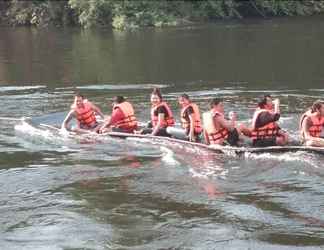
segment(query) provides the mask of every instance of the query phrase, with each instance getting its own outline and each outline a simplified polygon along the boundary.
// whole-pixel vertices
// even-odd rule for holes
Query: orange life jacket
[[[137,126],[137,122],[136,118],[134,114],[134,110],[131,104],[130,103],[125,101],[119,104],[115,104],[113,107],[113,109],[115,109],[119,108],[123,114],[124,116],[125,117],[121,120],[112,125],[117,128],[129,129],[136,128]]]
[[[205,133],[204,133],[209,144],[223,144],[225,140],[228,136],[229,132],[227,129],[222,127],[218,128],[215,126],[214,117],[217,115],[224,117],[224,115],[216,111],[211,111],[203,113],[203,121]]]
[[[202,129],[200,116],[200,112],[198,106],[194,103],[190,103],[190,104],[183,108],[182,107],[181,114],[181,123],[183,128],[187,130],[190,130],[190,118],[189,120],[185,119],[185,114],[186,110],[190,107],[192,107],[193,111],[194,129],[195,133],[201,133]]]
[[[264,139],[271,138],[278,136],[280,128],[276,122],[271,122],[261,127],[257,128],[255,128],[255,124],[259,116],[262,112],[270,112],[269,110],[265,109],[257,109],[254,114],[252,122],[252,127],[251,136],[252,140],[260,139]]]
[[[302,124],[305,119],[309,117],[311,119],[312,125],[309,129],[309,134],[313,137],[320,137],[324,124],[324,117],[319,118],[317,115],[313,114],[309,111],[307,111],[301,116],[300,123],[300,129],[302,137],[304,137],[304,135],[302,131]]]
[[[152,107],[151,110],[151,121],[154,128],[157,125],[158,121],[158,115],[156,115],[154,114],[157,109],[162,106],[164,106],[165,107],[167,111],[167,115],[164,116],[164,120],[162,122],[162,127],[164,127],[173,126],[175,122],[174,121],[173,115],[171,110],[166,102],[162,102],[157,105]]]
[[[79,126],[84,127],[92,128],[97,122],[94,112],[91,105],[89,101],[85,100],[83,102],[83,106],[84,107],[80,108],[75,105],[72,105],[72,109],[75,111],[77,120],[78,120]]]

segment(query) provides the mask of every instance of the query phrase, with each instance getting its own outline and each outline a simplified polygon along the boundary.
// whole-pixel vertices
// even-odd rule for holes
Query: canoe
[[[324,148],[299,145],[295,145],[262,147],[251,147],[247,146],[243,147],[223,146],[219,145],[208,145],[200,143],[192,142],[187,141],[174,138],[157,136],[136,134],[132,134],[119,132],[109,132],[102,134],[97,134],[93,132],[89,132],[89,135],[94,134],[98,136],[108,136],[122,138],[130,138],[147,139],[153,142],[160,143],[160,144],[167,143],[175,143],[179,145],[184,145],[190,147],[196,147],[218,153],[230,154],[234,153],[238,155],[246,153],[275,153],[294,152],[301,151],[313,153],[324,154]],[[40,124],[40,126],[45,128],[54,130],[59,131],[60,129],[54,126],[49,125],[45,124]],[[70,131],[70,136],[75,135],[76,134]]]
[[[298,146],[282,146],[260,147],[236,147],[230,146],[212,145],[208,145],[200,143],[186,141],[178,139],[166,137],[147,135],[133,134],[117,132],[109,132],[102,135],[108,135],[112,137],[127,138],[149,139],[150,140],[157,143],[164,143],[168,142],[173,143],[177,143],[183,145],[198,147],[204,149],[209,150],[213,152],[220,153],[230,153],[232,152],[239,155],[246,153],[275,153],[294,152],[301,151],[315,153],[324,154],[324,148],[317,147],[303,146],[302,145]]]

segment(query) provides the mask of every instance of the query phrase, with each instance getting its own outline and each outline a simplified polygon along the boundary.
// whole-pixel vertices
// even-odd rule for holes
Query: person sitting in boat
[[[203,113],[203,117],[204,137],[206,144],[215,145],[213,144],[224,145],[228,144],[232,146],[238,146],[238,142],[240,141],[240,134],[244,132],[244,134],[249,134],[249,129],[242,123],[239,127],[236,123],[237,116],[235,112],[230,112],[228,121],[224,116],[224,107],[223,103],[221,99],[216,98],[210,101],[210,106],[211,110],[207,112]]]
[[[128,102],[127,102],[123,96],[115,96],[113,99],[113,103],[112,112],[111,116],[107,118],[101,127],[99,131],[101,133],[111,131],[115,132],[132,133],[137,129],[137,121],[134,112],[133,106]]]
[[[257,147],[278,146],[282,146],[288,144],[288,134],[281,130],[281,129],[277,123],[280,117],[280,103],[279,99],[272,100],[272,97],[269,95],[264,95],[261,99],[258,104],[258,108],[255,110],[252,121],[251,137],[253,146]]]
[[[149,123],[147,128],[143,129],[140,133],[145,134],[150,134],[156,136],[165,136],[169,137],[170,136],[167,132],[167,127],[172,126],[175,124],[172,112],[168,104],[164,101],[163,100],[161,93],[159,89],[155,88],[151,94],[151,120]]]
[[[104,118],[104,116],[100,109],[95,105],[86,99],[85,99],[83,95],[79,93],[76,93],[74,97],[74,102],[71,106],[71,109],[64,120],[61,127],[62,129],[71,130],[75,132],[83,133],[86,132],[93,131],[97,132],[98,131],[100,127],[96,117],[96,115],[98,115],[103,118]],[[77,127],[76,127],[72,129],[69,128],[69,123],[74,117],[77,121]]]
[[[324,147],[324,138],[321,138],[321,134],[323,129],[324,123],[324,103],[321,101],[316,101],[312,106],[310,110],[306,111],[301,117],[300,122],[300,133],[302,141],[306,146]]]
[[[170,127],[167,128],[167,132],[170,134],[174,137],[178,139],[188,140],[192,142],[200,142],[200,137],[202,130],[202,128],[200,116],[200,112],[198,106],[190,100],[189,96],[186,94],[182,94],[178,99],[179,105],[181,106],[181,110],[180,114],[181,118],[181,124],[182,128]]]

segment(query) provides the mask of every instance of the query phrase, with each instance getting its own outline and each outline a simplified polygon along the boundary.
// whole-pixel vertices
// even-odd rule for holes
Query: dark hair
[[[119,103],[117,104],[122,103],[126,100],[125,99],[123,96],[115,96],[114,98],[113,96],[113,102],[115,103]]]
[[[264,107],[267,103],[267,98],[271,98],[271,95],[269,94],[265,94],[267,95],[262,96],[260,99],[258,103],[258,107],[260,108],[264,108]]]
[[[188,100],[190,100],[190,97],[186,94],[184,93],[179,97],[184,98]]]
[[[215,106],[222,102],[222,99],[218,98],[215,98],[211,100],[209,104],[210,104],[210,108],[214,108],[212,107]]]
[[[78,91],[76,91],[74,96],[77,97],[85,98],[83,97],[85,96]]]
[[[323,103],[322,101],[315,101],[312,106],[311,109],[311,113],[314,113],[322,107]]]
[[[158,88],[154,88],[151,94],[152,95],[157,95],[162,102],[162,96],[160,90]]]

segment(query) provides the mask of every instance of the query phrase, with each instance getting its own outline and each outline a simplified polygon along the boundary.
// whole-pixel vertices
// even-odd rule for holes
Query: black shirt
[[[269,123],[278,121],[280,117],[280,114],[277,113],[273,114],[269,112],[265,111],[263,112],[261,112],[256,120],[255,124],[255,128],[259,128],[264,126]]]
[[[189,116],[194,113],[194,111],[192,107],[190,106],[187,108],[186,108],[185,112],[184,112],[182,117],[183,117],[189,124],[190,120]]]
[[[165,118],[169,117],[168,111],[167,110],[165,106],[159,106],[158,108],[154,110],[154,116],[158,116],[160,114],[164,114]]]

